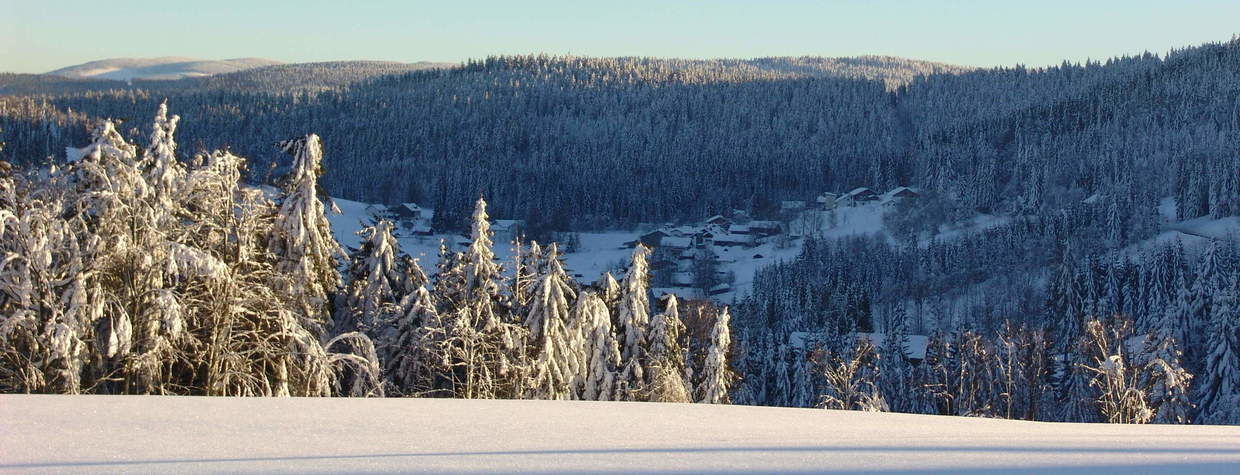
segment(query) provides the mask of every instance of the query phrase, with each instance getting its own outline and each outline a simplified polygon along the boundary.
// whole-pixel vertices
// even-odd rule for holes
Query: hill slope
[[[619,472],[630,473],[792,471],[815,472],[992,472],[1121,473],[1185,470],[1195,473],[1236,473],[1240,466],[1240,428],[1219,426],[1085,425],[799,409],[673,404],[493,400],[220,398],[116,396],[6,396],[0,398],[0,470],[59,472],[80,471],[281,471],[304,472],[418,471],[439,472]]]
[[[114,58],[88,62],[51,71],[47,74],[76,78],[87,78],[121,80],[141,79],[156,80],[164,80],[206,76],[239,71],[258,67],[284,64],[279,61],[260,58],[242,58],[219,60],[207,60],[179,57],[159,57],[157,58]]]

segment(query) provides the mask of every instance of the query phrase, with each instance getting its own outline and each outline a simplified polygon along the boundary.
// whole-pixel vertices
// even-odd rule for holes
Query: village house
[[[692,236],[693,246],[697,248],[704,248],[714,244],[714,236],[717,234],[722,234],[714,227],[708,227],[708,228]]]
[[[691,273],[685,272],[677,272],[672,275],[672,287],[693,287],[693,278]]]
[[[692,247],[692,237],[671,236],[663,238],[658,246],[676,250],[685,250]]]
[[[408,234],[416,236],[430,236],[434,234],[433,230],[430,226],[423,223],[414,223],[406,221],[402,223],[401,228]]]
[[[735,234],[729,233],[720,236],[716,236],[714,240],[716,246],[726,247],[737,246],[751,247],[755,245],[755,240],[753,234]]]
[[[669,237],[669,233],[661,229],[659,229],[641,235],[637,240],[626,242],[624,247],[631,248],[636,247],[636,244],[640,243],[650,248],[655,248],[661,245],[663,239]]]
[[[838,195],[834,193],[826,192],[816,197],[815,202],[819,209],[826,210],[834,209],[838,199]]]
[[[782,233],[782,229],[781,225],[778,221],[764,220],[756,220],[750,222],[748,225],[750,235],[755,235],[761,237],[774,236]]]
[[[416,221],[423,218],[423,211],[421,207],[415,203],[403,203],[395,206],[387,207],[391,217],[394,221]]]
[[[789,201],[781,201],[780,211],[784,213],[794,213],[802,211],[806,209],[806,202],[798,200],[791,200]]]
[[[907,199],[915,199],[921,196],[916,189],[908,187],[897,187],[883,194],[882,198],[885,203],[895,203]]]
[[[837,200],[837,206],[853,206],[879,200],[880,196],[871,189],[864,187],[858,187],[839,197]]]

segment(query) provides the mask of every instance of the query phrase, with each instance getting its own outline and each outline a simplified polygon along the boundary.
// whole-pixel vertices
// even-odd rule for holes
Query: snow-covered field
[[[1054,424],[983,419],[779,408],[641,403],[387,399],[314,399],[0,395],[0,471],[67,472],[373,472],[596,472],[619,473],[718,472],[1027,473],[1240,473],[1240,427]]]

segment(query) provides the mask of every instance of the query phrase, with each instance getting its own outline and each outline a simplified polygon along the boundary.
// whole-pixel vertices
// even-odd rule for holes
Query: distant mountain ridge
[[[156,80],[170,80],[235,72],[259,67],[285,64],[284,62],[261,58],[241,58],[218,60],[207,60],[183,57],[158,57],[156,58],[113,58],[89,62],[52,71],[46,74],[75,78],[85,78],[119,80],[123,81],[135,79]]]

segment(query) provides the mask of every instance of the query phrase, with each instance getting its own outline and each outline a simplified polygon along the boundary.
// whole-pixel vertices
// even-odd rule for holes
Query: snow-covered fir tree
[[[649,312],[650,308],[648,293],[649,280],[647,258],[650,252],[648,248],[639,243],[635,247],[628,270],[622,283],[616,319],[622,358],[623,369],[618,382],[618,389],[622,394],[642,388],[648,379],[646,353],[648,347],[646,332],[650,322]]]
[[[466,297],[475,307],[475,313],[484,330],[494,330],[500,322],[496,307],[499,297],[500,266],[495,260],[489,217],[486,211],[487,204],[483,198],[479,197],[473,211],[469,246],[463,255],[464,289]]]
[[[419,286],[408,297],[404,305],[407,309],[406,314],[397,319],[392,329],[395,337],[384,353],[385,373],[388,380],[399,394],[411,395],[434,389],[442,376],[446,374],[444,341],[447,333],[437,312],[431,293],[424,286]]]
[[[679,316],[678,302],[674,294],[667,294],[664,298],[664,311],[657,314],[650,324],[646,337],[650,346],[646,358],[646,378],[640,392],[642,399],[659,402],[691,402],[692,389],[684,378],[685,354],[681,341],[684,330],[684,326]]]
[[[579,333],[570,329],[570,303],[575,297],[559,259],[557,245],[551,244],[547,250],[545,270],[533,287],[525,327],[529,330],[530,374],[532,380],[527,389],[528,396],[537,399],[569,399],[575,396],[573,383],[580,380],[584,365]]]
[[[907,358],[908,336],[906,328],[906,314],[902,304],[898,304],[893,312],[889,315],[879,356],[879,364],[881,377],[879,384],[884,400],[888,403],[890,410],[897,412],[906,412],[911,404],[909,396],[909,380],[911,369]]]
[[[713,404],[730,403],[728,392],[734,377],[729,364],[729,356],[731,348],[731,341],[730,324],[731,318],[728,308],[724,307],[719,313],[711,330],[710,341],[703,367],[702,383],[697,387],[697,402]]]
[[[583,338],[580,352],[583,369],[579,372],[580,378],[576,385],[580,399],[589,400],[613,400],[616,396],[616,378],[621,366],[621,358],[618,343],[612,325],[610,314],[604,300],[592,292],[583,291],[574,310],[575,325]]]
[[[1233,276],[1230,288],[1217,295],[1211,306],[1210,329],[1207,340],[1204,369],[1198,380],[1197,389],[1198,412],[1197,422],[1212,424],[1240,424],[1240,278]]]
[[[393,224],[384,219],[357,232],[363,242],[349,257],[350,265],[345,274],[344,286],[336,298],[335,332],[362,331],[374,335],[375,331],[403,312],[400,303],[405,297],[402,279],[410,273],[399,265],[405,262],[397,256],[399,246],[392,234]]]
[[[331,233],[331,226],[326,216],[329,207],[324,204],[318,182],[323,172],[322,164],[323,156],[321,139],[315,133],[280,142],[278,147],[293,158],[291,169],[283,181],[283,196],[269,239],[271,251],[278,259],[276,268],[279,285],[292,298],[307,327],[322,333],[331,316],[329,297],[342,285],[338,264],[344,257],[344,252]]]

